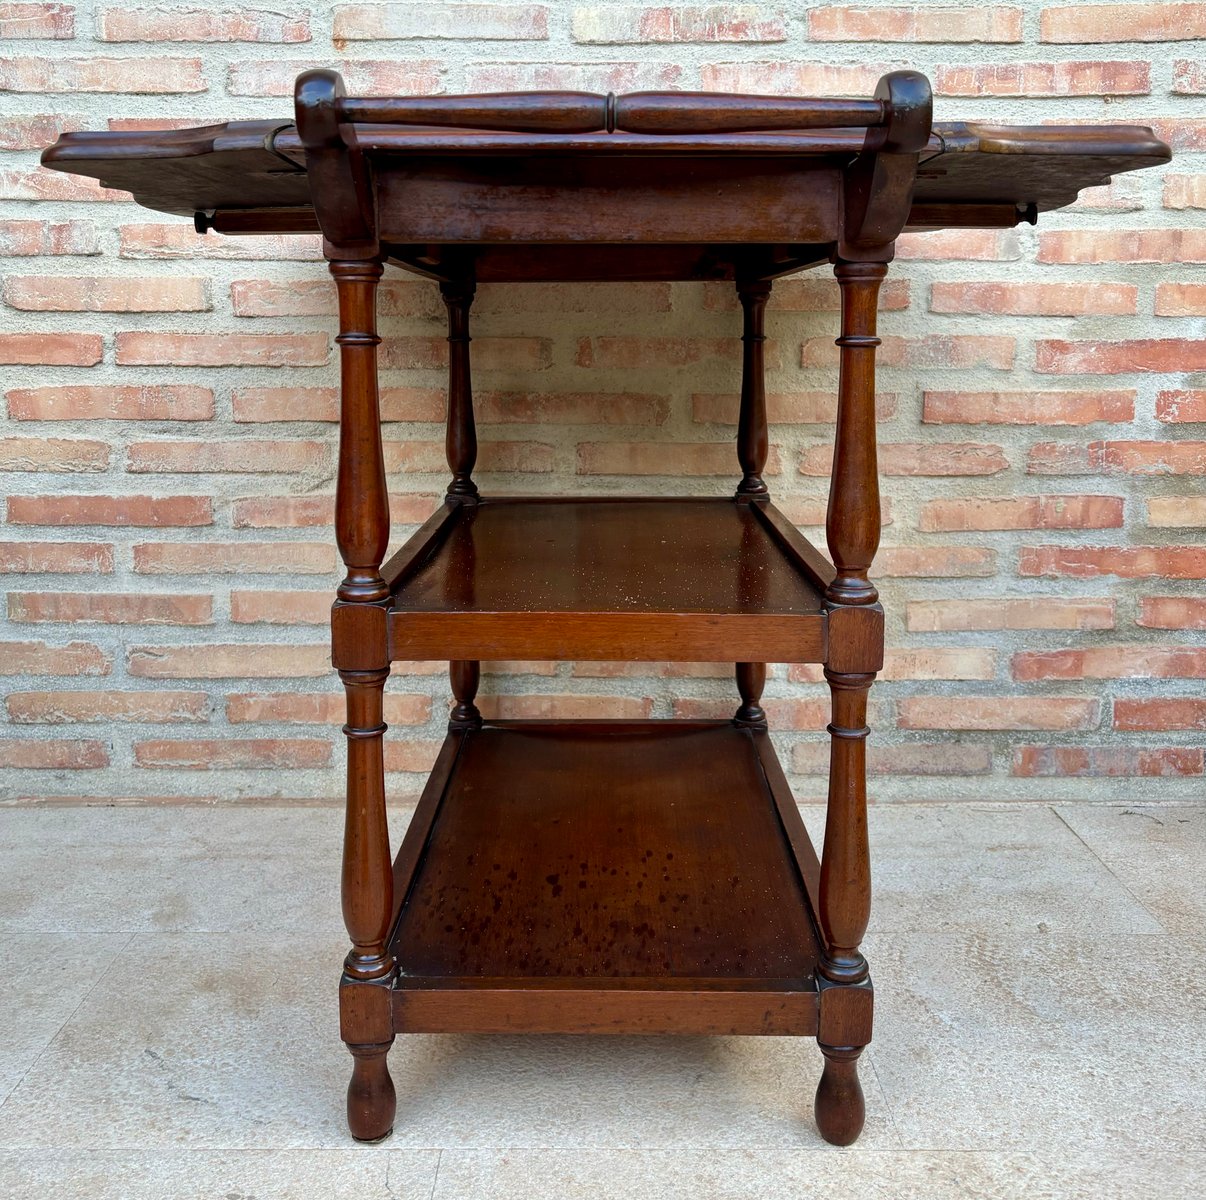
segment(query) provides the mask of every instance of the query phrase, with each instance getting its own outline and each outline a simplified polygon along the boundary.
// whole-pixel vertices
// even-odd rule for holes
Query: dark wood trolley
[[[873,402],[877,293],[903,229],[1007,227],[1073,201],[1080,189],[1170,156],[1148,128],[932,126],[930,84],[913,71],[885,76],[871,100],[668,94],[546,93],[387,99],[348,98],[336,73],[310,70],[297,79],[295,121],[245,121],[187,131],[67,134],[43,156],[46,166],[96,177],[158,210],[194,216],[198,229],[237,234],[320,231],[338,291],[343,394],[335,533],[347,571],[333,608],[333,661],[347,690],[348,786],[342,905],[352,943],[340,987],[342,1032],[355,1060],[347,1107],[353,1136],[372,1141],[391,1132],[396,1100],[385,1057],[397,1032],[478,1031],[816,1035],[825,1059],[815,1117],[827,1141],[850,1144],[865,1117],[856,1061],[872,1034],[872,987],[860,946],[870,907],[864,756],[868,691],[883,659],[883,614],[868,573],[880,534]],[[469,312],[478,281],[731,280],[741,298],[744,349],[734,497],[709,499],[481,497],[471,477],[477,453],[470,383]],[[824,557],[773,507],[762,475],[768,444],[763,377],[763,312],[775,278],[831,262],[841,289],[839,404]],[[431,519],[384,565],[389,523],[377,390],[375,294],[386,262],[438,282],[449,317],[448,497]],[[735,661],[740,705],[731,721],[483,721],[475,703],[481,660],[509,659]],[[397,660],[448,659],[454,702],[446,740],[396,859],[389,857],[383,761],[382,687]],[[831,767],[823,854],[815,854],[776,758],[760,703],[767,661],[822,663],[832,692]]]

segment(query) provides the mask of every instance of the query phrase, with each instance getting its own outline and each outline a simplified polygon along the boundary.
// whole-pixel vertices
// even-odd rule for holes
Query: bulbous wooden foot
[[[348,1049],[354,1057],[354,1068],[347,1095],[348,1124],[352,1135],[357,1141],[368,1142],[380,1141],[392,1134],[396,1108],[396,1092],[388,1070],[387,1057],[392,1042],[375,1045],[349,1045]]]
[[[865,1102],[857,1071],[857,1061],[864,1047],[834,1047],[819,1045],[826,1061],[815,1099],[815,1119],[822,1137],[831,1144],[845,1146],[853,1144],[861,1133],[865,1118]]]

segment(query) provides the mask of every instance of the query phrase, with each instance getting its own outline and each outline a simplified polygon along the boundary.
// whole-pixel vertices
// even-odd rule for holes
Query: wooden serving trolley
[[[396,1103],[386,1055],[398,1031],[815,1035],[825,1060],[814,1112],[823,1138],[851,1144],[865,1120],[856,1062],[872,1034],[872,985],[860,946],[871,904],[864,759],[868,691],[883,660],[883,613],[868,574],[879,538],[874,399],[877,293],[902,230],[1012,226],[1074,201],[1080,189],[1170,157],[1148,128],[932,125],[929,81],[909,70],[886,76],[868,100],[673,93],[614,95],[560,92],[413,98],[349,98],[337,73],[317,69],[297,79],[294,120],[241,121],[185,131],[66,133],[42,158],[48,167],[95,177],[157,210],[194,217],[197,228],[231,235],[318,231],[338,289],[342,398],[335,537],[347,571],[332,609],[333,661],[347,690],[348,777],[342,894],[351,948],[340,984],[342,1034],[354,1058],[347,1113],[354,1137],[374,1141],[392,1131]],[[476,444],[470,382],[469,315],[477,282],[730,280],[741,298],[744,345],[735,496],[710,498],[482,497],[473,480]],[[824,557],[772,505],[762,474],[769,448],[763,374],[763,313],[775,278],[831,263],[841,289],[839,402]],[[449,313],[448,493],[441,507],[387,563],[389,519],[378,400],[375,295],[386,263],[435,281]],[[475,702],[481,660],[734,661],[740,704],[731,721],[483,721]],[[453,703],[446,740],[396,857],[390,859],[383,766],[383,689],[394,660],[449,660]],[[832,693],[831,768],[822,854],[815,853],[771,745],[760,700],[768,661],[822,664]]]

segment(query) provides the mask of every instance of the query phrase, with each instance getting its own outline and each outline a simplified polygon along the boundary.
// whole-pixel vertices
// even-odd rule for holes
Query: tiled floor
[[[867,948],[877,983],[877,1039],[862,1061],[869,1121],[857,1147],[838,1151],[820,1142],[809,1115],[820,1059],[809,1039],[400,1037],[390,1058],[400,1100],[396,1135],[380,1147],[354,1147],[345,1134],[342,1107],[350,1060],[337,1038],[334,983],[345,946],[336,893],[341,814],[333,809],[13,809],[0,811],[0,1196],[141,1200],[312,1198],[596,1198],[988,1197],[1196,1200],[1206,1195],[1206,807],[988,806],[883,806],[871,814],[877,893]]]

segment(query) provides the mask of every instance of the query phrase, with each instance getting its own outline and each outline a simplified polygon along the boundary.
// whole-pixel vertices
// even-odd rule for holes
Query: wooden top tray
[[[902,229],[1008,227],[1074,201],[1081,189],[1106,183],[1114,174],[1166,162],[1171,152],[1146,126],[1009,126],[956,122],[932,124],[929,81],[908,70],[884,77],[872,100],[852,100],[681,93],[521,93],[477,96],[348,98],[335,72],[310,70],[298,78],[294,119],[235,121],[186,130],[67,132],[41,156],[46,167],[96,178],[158,211],[193,216],[198,229],[230,233],[322,232],[338,257],[381,257],[432,278],[481,280],[775,278],[838,256],[880,258]],[[532,244],[573,249],[533,256]]]

